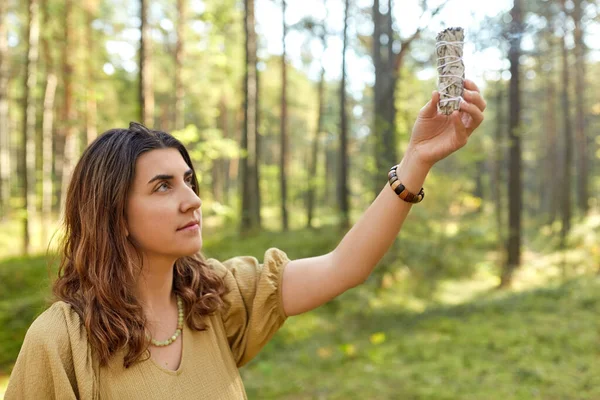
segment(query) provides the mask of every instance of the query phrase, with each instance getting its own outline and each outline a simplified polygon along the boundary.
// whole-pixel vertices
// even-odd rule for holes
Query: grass
[[[490,293],[489,298],[448,307],[435,307],[421,313],[408,312],[392,308],[366,309],[362,312],[343,315],[317,313],[292,319],[257,360],[242,370],[250,398],[297,399],[533,399],[600,399],[600,380],[596,367],[600,350],[598,314],[600,310],[599,279],[579,278],[558,286],[504,295]],[[307,335],[301,333],[305,326],[320,326]]]
[[[403,268],[383,280],[385,288],[365,285],[348,292],[318,310],[291,318],[255,360],[241,370],[250,399],[510,399],[600,399],[600,378],[595,372],[600,349],[599,330],[600,280],[588,270],[570,269],[572,276],[566,276],[555,254],[545,254],[528,249],[524,254],[524,265],[515,278],[515,290],[501,292],[493,289],[498,284],[493,252],[477,265],[471,277],[441,279],[434,295],[423,298],[409,294],[411,276]],[[47,261],[44,256],[5,258],[0,264],[0,398],[28,325],[45,308],[49,290]],[[266,232],[239,240],[227,232],[214,231],[206,236],[204,254],[223,260],[241,254],[254,255],[261,261],[266,248],[275,246],[285,250],[292,259],[326,253],[334,248],[342,234],[332,229],[322,228],[313,231],[299,230],[286,233]],[[575,247],[572,259],[578,260]]]

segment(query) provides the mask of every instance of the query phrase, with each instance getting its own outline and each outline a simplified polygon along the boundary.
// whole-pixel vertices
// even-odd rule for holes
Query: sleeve
[[[28,330],[10,378],[4,400],[55,399],[97,399],[97,387],[92,363],[91,350],[87,344],[87,338],[84,327],[80,322],[79,316],[65,302],[57,302],[37,318]]]
[[[276,248],[270,248],[265,252],[264,261],[261,265],[255,257],[247,256],[234,257],[222,263],[216,262],[216,269],[220,270],[229,292],[224,298],[226,306],[221,315],[228,341],[236,363],[239,368],[250,361],[260,351],[287,319],[283,306],[282,297],[282,280],[284,268],[290,260],[284,252]]]

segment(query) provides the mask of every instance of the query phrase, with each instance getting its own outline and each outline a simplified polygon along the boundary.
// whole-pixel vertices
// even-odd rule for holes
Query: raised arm
[[[413,204],[401,200],[392,190],[387,183],[387,171],[381,171],[382,184],[383,188],[375,200],[332,252],[320,256],[294,260],[288,263],[284,271],[283,280],[283,301],[286,315],[295,315],[314,309],[349,289],[364,282],[389,248],[398,234]],[[461,111],[448,116],[437,113],[439,94],[434,92],[431,99],[421,110],[415,123],[409,145],[404,157],[397,169],[398,178],[412,194],[418,193],[433,165],[465,145],[474,129],[481,124],[486,104],[477,87],[472,81],[466,80]]]

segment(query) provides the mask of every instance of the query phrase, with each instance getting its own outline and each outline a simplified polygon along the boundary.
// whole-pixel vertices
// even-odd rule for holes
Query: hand
[[[412,152],[420,162],[429,167],[466,145],[471,134],[482,122],[484,118],[483,112],[486,107],[486,102],[483,98],[478,87],[473,81],[465,80],[463,96],[465,101],[461,101],[460,111],[455,111],[450,115],[438,114],[437,107],[440,97],[439,92],[433,91],[431,100],[421,109],[414,125],[407,153]]]

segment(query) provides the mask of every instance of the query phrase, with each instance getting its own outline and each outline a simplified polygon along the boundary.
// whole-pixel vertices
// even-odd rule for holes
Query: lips
[[[189,222],[185,225],[177,229],[178,230],[182,230],[189,227],[196,225],[199,225],[199,221],[194,220]]]

